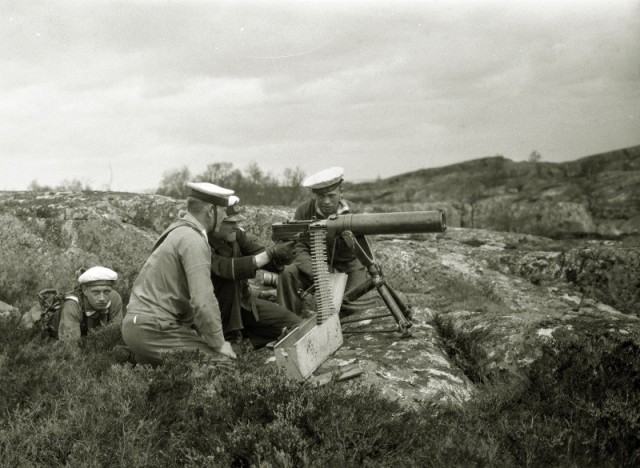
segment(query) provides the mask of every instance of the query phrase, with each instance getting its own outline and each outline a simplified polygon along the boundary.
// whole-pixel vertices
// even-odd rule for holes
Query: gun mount
[[[295,240],[308,244],[312,261],[314,282],[309,291],[301,291],[302,296],[308,294],[311,289],[315,290],[316,314],[275,345],[276,361],[298,380],[305,380],[331,354],[342,344],[342,324],[351,322],[339,319],[338,311],[345,310],[369,291],[376,290],[395,320],[403,337],[410,337],[412,309],[404,304],[401,298],[382,275],[382,271],[375,261],[366,236],[381,234],[436,233],[446,231],[446,217],[444,211],[431,211],[336,215],[320,220],[287,221],[272,224],[272,238],[275,242]],[[327,261],[327,241],[340,236],[367,271],[369,279],[345,292],[346,273],[330,273]]]
[[[328,240],[341,236],[367,271],[370,277],[368,281],[345,293],[346,306],[371,290],[376,289],[398,323],[402,336],[410,336],[409,329],[412,325],[409,319],[412,313],[411,309],[403,304],[399,297],[382,276],[382,271],[376,263],[366,236],[381,234],[436,233],[446,231],[446,215],[441,209],[432,211],[400,212],[334,215],[326,219],[296,220],[272,224],[272,238],[275,242],[295,240],[309,243],[314,271],[314,283],[312,287],[315,291],[318,305],[318,323],[322,323],[335,309],[331,295],[328,277],[326,244]]]

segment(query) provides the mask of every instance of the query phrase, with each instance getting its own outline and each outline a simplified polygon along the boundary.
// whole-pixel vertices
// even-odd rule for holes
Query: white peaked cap
[[[310,188],[314,191],[327,191],[338,185],[343,179],[345,170],[341,167],[332,167],[318,172],[306,178],[301,185]]]
[[[189,195],[190,196],[197,198],[208,203],[220,206],[228,206],[228,198],[235,193],[234,190],[224,188],[214,184],[206,182],[190,182],[186,185],[191,189]]]
[[[112,285],[119,278],[116,272],[108,268],[100,266],[96,266],[88,269],[78,278],[78,283],[85,285]]]

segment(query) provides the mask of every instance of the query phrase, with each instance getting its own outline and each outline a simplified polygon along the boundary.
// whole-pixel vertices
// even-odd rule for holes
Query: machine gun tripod
[[[402,300],[397,293],[386,280],[379,265],[375,261],[369,244],[365,236],[357,240],[352,231],[343,231],[342,237],[358,259],[366,269],[369,277],[366,281],[345,292],[344,298],[347,302],[353,302],[367,293],[375,289],[384,302],[390,313],[396,321],[402,337],[407,338],[412,336],[411,328],[413,324],[411,320],[413,312]],[[341,324],[352,323],[369,319],[384,318],[390,314],[383,314],[370,317],[355,319],[346,318],[341,320]]]
[[[344,294],[347,304],[356,300],[365,294],[375,289],[396,321],[403,337],[411,336],[411,308],[406,306],[396,292],[387,282],[380,267],[375,260],[365,235],[440,232],[446,231],[446,218],[443,210],[418,212],[396,212],[373,214],[359,214],[333,215],[324,220],[287,221],[283,223],[273,223],[272,228],[272,239],[276,242],[290,240],[302,240],[310,244],[314,270],[314,285],[316,296],[321,296],[318,312],[320,324],[334,308],[330,292],[330,286],[328,278],[326,247],[327,240],[340,236],[351,250],[367,271],[369,278],[361,284],[349,290]],[[340,323],[347,323],[359,321],[344,319]],[[386,317],[387,314],[366,319]],[[305,296],[312,291],[304,291]]]

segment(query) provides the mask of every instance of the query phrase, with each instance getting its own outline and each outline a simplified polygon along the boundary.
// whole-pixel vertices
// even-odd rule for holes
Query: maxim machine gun
[[[272,238],[275,242],[297,240],[309,243],[311,252],[317,312],[312,326],[319,326],[330,321],[336,322],[339,334],[339,344],[329,351],[329,355],[342,344],[342,336],[337,312],[341,307],[353,302],[375,288],[395,320],[403,337],[411,336],[411,309],[405,305],[396,292],[386,281],[379,266],[375,261],[366,235],[390,234],[427,233],[445,232],[446,228],[446,216],[442,210],[430,211],[334,215],[324,219],[286,221],[272,224]],[[343,280],[333,281],[327,263],[327,241],[342,236],[347,245],[367,270],[368,280],[345,292],[346,274],[340,274]],[[295,340],[299,340],[304,331],[300,330],[297,337],[285,338],[276,346],[276,359],[279,344],[287,345]],[[306,378],[315,368],[309,372],[301,372],[302,378]],[[285,356],[292,353],[290,348]],[[330,343],[324,343],[325,348]]]

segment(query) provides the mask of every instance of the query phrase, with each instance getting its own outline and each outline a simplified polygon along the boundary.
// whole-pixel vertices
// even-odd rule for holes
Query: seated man
[[[211,281],[211,252],[207,238],[208,233],[219,229],[225,216],[229,198],[233,191],[208,183],[188,183],[191,190],[187,202],[187,212],[179,212],[179,218],[161,234],[133,285],[127,314],[122,325],[122,337],[139,364],[160,364],[167,353],[183,350],[197,350],[206,356],[209,362],[217,368],[220,363],[222,370],[232,363],[236,356],[229,343],[224,338],[220,312]]]
[[[303,181],[303,186],[311,189],[313,197],[298,206],[294,215],[294,220],[327,219],[330,215],[351,213],[350,203],[342,197],[344,168],[332,167],[310,176]],[[295,256],[293,263],[285,268],[279,279],[278,288],[278,303],[297,314],[302,316],[305,303],[300,297],[301,292],[307,291],[313,284],[313,275],[311,251],[308,243],[300,241],[296,243]],[[341,237],[338,236],[327,244],[327,255],[329,270],[347,273],[348,277],[345,292],[366,281],[368,277],[366,270]]]
[[[116,272],[105,267],[97,266],[87,270],[78,277],[79,289],[65,296],[63,305],[61,310],[58,328],[58,338],[62,341],[70,341],[87,335],[89,330],[111,323],[118,323],[122,321],[124,315],[122,298],[113,288],[118,276]]]
[[[293,257],[294,242],[276,244],[266,249],[237,225],[246,218],[240,213],[238,197],[231,196],[226,216],[219,230],[210,234],[209,243],[212,249],[211,276],[221,312],[223,328],[227,337],[241,332],[248,337],[255,348],[259,348],[276,339],[282,334],[284,328],[291,329],[301,321],[300,317],[276,303],[257,297],[252,294],[247,280],[255,277],[259,268],[275,272],[281,271],[285,264],[290,263]]]

